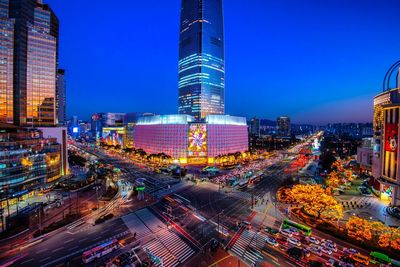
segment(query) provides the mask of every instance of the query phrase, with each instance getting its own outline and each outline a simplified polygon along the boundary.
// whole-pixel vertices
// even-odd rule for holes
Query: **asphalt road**
[[[72,233],[68,231],[62,231],[59,233],[48,238],[44,238],[43,241],[23,251],[25,255],[22,259],[17,262],[18,266],[54,266],[70,264],[70,266],[79,266],[82,264],[81,257],[82,253],[97,244],[103,243],[111,238],[118,236],[125,236],[129,234],[128,229],[121,219],[118,218],[99,225],[93,226],[89,225],[85,225]]]

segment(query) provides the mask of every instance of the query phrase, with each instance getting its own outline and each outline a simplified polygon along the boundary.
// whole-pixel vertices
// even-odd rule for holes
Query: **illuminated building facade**
[[[91,130],[94,137],[99,140],[102,138],[103,130],[104,127],[117,127],[121,126],[122,127],[124,125],[126,113],[114,113],[108,112],[106,113],[97,113],[92,115],[91,120]]]
[[[248,150],[248,132],[245,118],[222,115],[208,115],[203,122],[196,121],[194,117],[187,115],[157,115],[140,118],[134,129],[134,136],[133,140],[135,149],[142,149],[149,154],[155,154],[164,153],[183,163],[196,164],[213,163],[215,157],[226,154],[240,152],[244,152]]]
[[[180,32],[179,47],[179,65],[178,69],[179,75],[179,97],[178,102],[180,114],[185,114],[190,115],[198,119],[204,118],[210,114],[224,114],[225,106],[224,100],[225,80],[224,45],[223,12],[223,7],[222,0],[182,0],[181,7]]]
[[[393,205],[400,205],[400,189],[399,148],[398,144],[399,136],[400,98],[400,89],[391,89],[374,97],[374,120],[373,125],[374,129],[372,165],[372,173],[373,177],[370,183],[374,191],[381,196],[381,199],[385,200]]]
[[[17,196],[20,200],[34,195],[35,191],[45,188],[47,184],[56,180],[61,177],[62,173],[61,145],[57,142],[56,138],[44,138],[41,130],[22,128],[0,124],[0,201],[0,208],[5,208],[8,202],[10,205],[17,201]]]
[[[8,0],[0,1],[0,44],[1,42],[0,50],[0,123],[8,123],[12,124],[14,122],[13,113],[13,79],[14,57],[14,20],[9,18],[9,5]]]
[[[59,24],[58,19],[49,6],[38,1],[34,0],[9,0],[10,4],[10,12],[9,17],[15,20],[14,43],[14,79],[13,83],[14,89],[14,108],[13,112],[14,118],[14,123],[17,125],[34,127],[53,126],[57,125],[56,110],[56,76],[58,61],[58,40]]]
[[[102,136],[101,141],[105,144],[109,145],[110,146],[120,146],[121,148],[130,147],[128,146],[127,137],[127,126],[122,126],[118,127],[103,127],[102,132]]]

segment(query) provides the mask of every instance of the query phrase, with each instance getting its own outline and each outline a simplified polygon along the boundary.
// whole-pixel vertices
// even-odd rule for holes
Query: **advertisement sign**
[[[390,152],[395,152],[397,151],[398,137],[398,128],[397,124],[393,123],[387,123],[385,126],[385,151]]]
[[[188,149],[188,153],[190,157],[203,157],[207,156],[207,133],[206,124],[192,124],[189,129],[188,144],[189,145]]]

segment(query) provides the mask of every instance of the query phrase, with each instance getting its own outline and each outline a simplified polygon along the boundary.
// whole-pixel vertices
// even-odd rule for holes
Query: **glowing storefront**
[[[400,205],[400,189],[399,148],[398,143],[399,137],[400,97],[400,93],[399,89],[392,89],[378,95],[374,99],[374,134],[373,147],[372,168],[373,180],[371,180],[372,187],[376,193],[380,195],[381,199],[393,205]]]
[[[209,115],[202,121],[195,121],[194,117],[187,115],[157,115],[140,118],[134,130],[134,147],[137,149],[142,149],[149,154],[153,154],[164,153],[183,163],[196,164],[212,163],[214,158],[219,155],[238,152],[243,152],[248,150],[248,135],[246,122],[245,118],[223,115]]]

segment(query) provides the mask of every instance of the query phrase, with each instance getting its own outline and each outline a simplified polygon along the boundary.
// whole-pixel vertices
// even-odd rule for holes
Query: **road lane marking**
[[[68,249],[69,251],[74,250],[80,247],[78,246],[74,246],[76,247],[72,247]]]
[[[64,244],[74,241],[74,239],[69,239],[71,240],[67,240],[63,242]]]
[[[35,259],[31,258],[26,260],[22,262],[20,263],[23,264],[30,262],[34,260]]]
[[[84,242],[84,241],[88,240],[88,238],[84,238],[79,240],[78,239],[78,243]]]
[[[50,256],[48,257],[47,257],[43,259],[42,259],[38,262],[42,262],[46,261],[52,257]]]
[[[60,247],[56,249],[55,249],[52,251],[53,253],[60,250],[64,249],[64,247]]]
[[[48,250],[48,248],[44,248],[44,249],[37,251],[36,254],[39,254]]]

